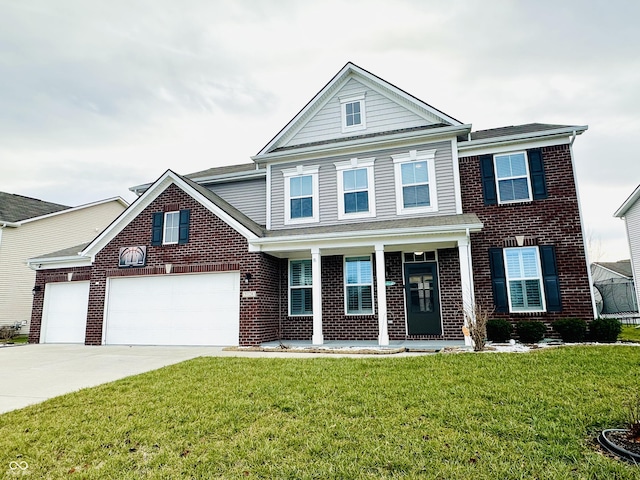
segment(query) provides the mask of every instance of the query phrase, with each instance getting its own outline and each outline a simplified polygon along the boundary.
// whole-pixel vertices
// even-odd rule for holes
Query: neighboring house
[[[472,132],[469,126],[349,62],[248,164],[217,168],[184,176],[168,171],[153,183],[131,188],[140,196],[128,210],[77,255],[44,256],[29,262],[37,271],[36,285],[45,291],[35,299],[30,342],[82,339],[88,344],[167,344],[252,345],[278,340],[303,340],[317,345],[332,340],[375,340],[381,345],[404,340],[465,340],[463,307],[469,311],[477,303],[502,318],[550,321],[568,317],[593,318],[594,312],[570,145],[588,127],[535,124]],[[75,297],[79,307],[73,321],[56,307]]]
[[[29,329],[28,323],[31,318],[34,282],[37,274],[25,264],[28,258],[85,241],[92,240],[121,213],[127,208],[128,204],[120,198],[109,199],[77,207],[70,207],[23,196],[0,192],[0,326],[21,324],[20,333],[27,333]]]
[[[634,285],[632,268],[630,260],[622,260],[617,262],[595,262],[591,264],[591,271],[593,284],[595,289],[594,293],[597,300],[598,308],[598,313],[604,316],[637,316],[638,312],[638,307]]]
[[[615,213],[613,216],[624,219],[625,223],[631,258],[631,266],[636,286],[639,274],[640,276],[640,201],[640,186],[638,186]],[[636,305],[640,305],[640,292],[636,288]]]

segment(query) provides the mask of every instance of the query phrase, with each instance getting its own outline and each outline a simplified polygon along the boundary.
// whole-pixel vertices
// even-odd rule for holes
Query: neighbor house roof
[[[627,212],[636,202],[640,196],[640,184],[633,192],[625,201],[622,205],[614,214],[615,217],[621,218],[625,216]]]
[[[617,262],[594,262],[594,264],[600,266],[620,275],[629,278],[633,278],[633,274],[630,260],[622,260]]]
[[[4,192],[0,192],[0,222],[18,222],[32,218],[46,215],[71,208],[71,207],[24,196]]]

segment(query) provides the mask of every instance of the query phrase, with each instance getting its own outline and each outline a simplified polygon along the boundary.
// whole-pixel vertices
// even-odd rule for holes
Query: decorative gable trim
[[[126,210],[82,251],[79,255],[91,257],[93,263],[95,255],[123,230],[129,223],[133,221],[170,185],[174,184],[239,233],[249,240],[258,238],[258,236],[241,223],[195,189],[179,175],[168,169],[159,179],[155,182]]]
[[[334,94],[352,78],[356,78],[362,84],[397,102],[414,113],[434,123],[442,123],[452,126],[461,126],[461,122],[451,117],[384,80],[350,62],[348,62],[303,108],[274,138],[253,157],[254,161],[280,146],[302,129],[314,114],[327,104],[334,96]]]

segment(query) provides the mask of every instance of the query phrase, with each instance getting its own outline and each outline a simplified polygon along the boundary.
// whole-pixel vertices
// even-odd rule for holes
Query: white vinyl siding
[[[116,200],[55,215],[28,223],[16,228],[3,228],[0,249],[0,295],[0,325],[12,325],[17,321],[30,321],[32,312],[33,290],[35,282],[35,272],[25,265],[27,259],[39,256],[86,242],[91,241],[119,215],[124,211],[125,207]],[[28,334],[29,327],[23,327],[19,333]]]
[[[628,209],[625,215],[625,220],[631,257],[632,269],[634,273],[634,278],[636,294],[638,305],[640,305],[640,199],[635,204]]]
[[[210,185],[206,187],[209,189],[260,225],[266,225],[266,178],[243,181],[231,182]]]
[[[389,98],[369,88],[354,79],[350,79],[316,114],[313,118],[281,146],[288,146],[299,145],[313,142],[324,141],[360,134],[380,133],[385,131],[429,125],[428,121],[400,105]],[[366,91],[366,130],[354,131],[343,131],[341,98],[347,98],[360,95]]]
[[[510,309],[511,312],[541,312],[545,311],[543,284],[538,247],[520,247],[518,248],[505,248],[504,253],[505,269],[507,281],[507,286]]]

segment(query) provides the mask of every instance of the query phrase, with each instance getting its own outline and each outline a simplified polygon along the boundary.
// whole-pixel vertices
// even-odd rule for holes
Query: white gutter
[[[444,137],[448,138],[453,135],[466,134],[471,130],[471,124],[460,125],[436,128],[432,130],[422,130],[398,133],[382,137],[378,139],[369,137],[357,138],[335,144],[321,144],[288,150],[256,155],[249,158],[256,162],[265,162],[263,161],[286,159],[292,157],[297,157],[303,154],[312,154],[319,151],[326,152],[332,152],[336,154],[343,150],[348,150],[351,148],[360,146],[369,148],[375,146],[379,146],[404,140],[413,140],[426,139],[433,140],[440,137]]]
[[[92,262],[91,257],[81,256],[79,252],[77,255],[73,256],[50,257],[42,258],[33,258],[26,261],[26,265],[33,270],[49,269],[54,268],[63,268],[83,266],[91,266]]]
[[[562,128],[510,135],[506,136],[491,137],[458,143],[458,150],[463,151],[472,149],[486,145],[497,145],[517,142],[519,141],[539,138],[561,136],[573,135],[574,137],[581,134],[588,129],[588,126],[574,126]]]

